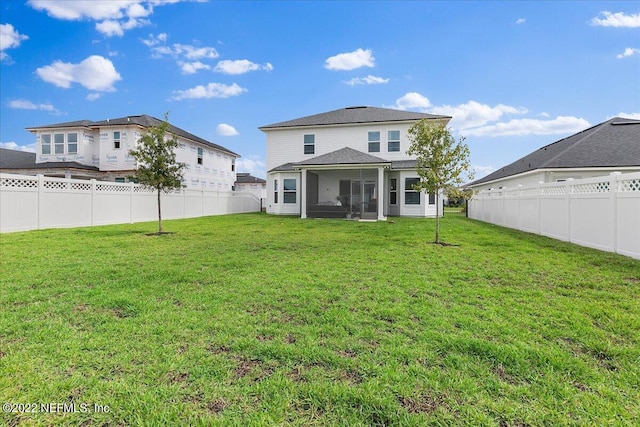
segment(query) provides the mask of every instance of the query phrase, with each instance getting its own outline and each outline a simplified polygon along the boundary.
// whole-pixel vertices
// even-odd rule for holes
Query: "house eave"
[[[352,164],[346,163],[339,164],[317,165],[311,165],[307,164],[303,165],[293,165],[294,170],[301,170],[305,169],[310,170],[338,170],[361,169],[377,169],[381,167],[389,169],[388,168],[392,167],[390,162],[385,162],[383,163],[369,163],[365,164],[353,163]]]

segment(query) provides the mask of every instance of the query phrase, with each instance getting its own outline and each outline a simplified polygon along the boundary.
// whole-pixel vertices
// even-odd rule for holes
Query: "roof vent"
[[[365,109],[368,107],[366,106],[352,106],[350,107],[344,108],[348,110],[355,109]]]

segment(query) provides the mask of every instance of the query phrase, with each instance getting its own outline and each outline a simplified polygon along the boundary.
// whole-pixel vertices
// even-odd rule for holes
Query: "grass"
[[[0,425],[295,425],[299,426],[546,425],[637,425],[640,414],[640,261],[469,220],[460,215],[448,215],[441,222],[442,240],[461,245],[449,248],[432,244],[434,220],[395,218],[393,223],[363,223],[338,220],[304,220],[260,214],[246,214],[165,222],[165,229],[176,234],[149,237],[155,223],[6,234],[0,236],[0,403],[77,403],[76,413],[0,413]],[[94,404],[108,405],[110,412],[95,412]]]

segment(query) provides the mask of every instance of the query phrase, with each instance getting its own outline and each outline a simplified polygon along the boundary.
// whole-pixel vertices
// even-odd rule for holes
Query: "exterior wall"
[[[413,123],[400,122],[388,124],[371,123],[358,125],[327,126],[290,129],[278,129],[266,130],[267,138],[267,171],[287,163],[303,161],[347,147],[390,161],[405,160],[414,158],[406,154],[410,144],[407,138],[408,129]],[[387,133],[391,130],[400,131],[400,152],[388,152]],[[368,131],[380,131],[380,152],[368,152]],[[315,154],[304,154],[304,135],[315,134]]]
[[[0,232],[22,231],[49,228],[76,227],[110,224],[130,223],[157,220],[157,193],[153,190],[137,184],[55,178],[9,174],[0,174]],[[250,194],[199,189],[184,189],[170,194],[162,194],[162,209],[163,219],[174,219],[247,212],[258,212],[260,208],[260,200]]]
[[[58,129],[54,131],[36,131],[36,163],[75,161],[79,163],[100,168],[100,179],[113,181],[117,179],[128,181],[128,177],[134,174],[137,166],[134,158],[129,155],[129,151],[134,148],[142,135],[143,129],[137,125],[123,126],[108,126],[94,131],[84,128]],[[179,147],[176,153],[176,161],[185,163],[184,178],[183,184],[189,188],[199,188],[220,191],[231,191],[236,178],[235,167],[235,156],[215,149],[209,146],[178,137]],[[65,134],[72,133],[78,133],[78,153],[70,156],[66,151],[67,146],[65,143],[65,154],[42,155],[42,134],[52,134],[52,140],[55,133]],[[120,132],[120,147],[115,149],[114,132]],[[198,164],[198,148],[203,149],[202,164]],[[52,141],[51,151],[54,152],[54,145]]]
[[[541,182],[546,183],[560,182],[569,179],[581,179],[605,176],[617,171],[624,173],[629,173],[640,172],[640,167],[630,167],[625,168],[601,168],[565,169],[538,170],[528,173],[524,173],[482,184],[473,187],[473,189],[479,191],[491,189],[510,188],[515,188],[519,185],[536,185]]]
[[[97,156],[99,149],[96,142],[96,134],[82,127],[76,128],[61,129],[46,131],[38,131],[36,134],[36,163],[57,162],[76,162],[91,166],[98,166],[98,160]],[[64,146],[63,153],[55,153],[54,134],[60,134],[64,135]],[[68,135],[74,132],[77,136],[77,153],[69,153],[68,140]],[[42,134],[47,134],[51,136],[50,154],[43,154],[42,147]]]
[[[235,164],[235,157],[219,151],[207,146],[179,138],[179,147],[176,156],[176,161],[185,163],[184,178],[184,184],[190,188],[205,188],[218,191],[231,191],[236,178],[236,171],[231,169]],[[198,164],[198,148],[203,149],[202,164]]]
[[[279,172],[277,173],[269,173],[267,179],[267,213],[281,215],[300,215],[301,172]],[[284,203],[284,179],[296,179],[296,203]],[[277,180],[277,194],[278,192],[277,201],[275,201],[274,192],[276,192],[274,184]]]
[[[469,201],[468,214],[470,218],[578,244],[602,250],[614,252],[640,259],[640,173],[614,174],[609,176],[508,188],[481,191]]]
[[[262,183],[236,183],[235,186],[235,192],[249,193],[260,199],[266,199],[267,195],[266,184]]]

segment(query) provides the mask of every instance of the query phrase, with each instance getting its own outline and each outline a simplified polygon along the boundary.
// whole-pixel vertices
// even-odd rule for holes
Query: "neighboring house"
[[[475,190],[511,188],[523,185],[563,181],[607,175],[613,172],[640,172],[640,120],[615,117],[602,123],[543,147],[484,177],[466,185]]]
[[[415,158],[406,154],[410,144],[407,137],[409,128],[419,120],[426,119],[447,123],[452,117],[371,107],[350,107],[260,127],[267,136],[267,214],[298,215],[303,218],[317,217],[355,218],[385,220],[387,215],[426,217],[436,215],[435,196],[414,191],[411,186],[419,181]]]
[[[36,136],[36,151],[34,168],[15,168],[29,172],[42,173],[49,176],[61,176],[84,179],[93,178],[106,181],[126,182],[133,178],[136,168],[136,161],[129,153],[147,128],[161,124],[162,120],[146,115],[142,115],[99,121],[84,120],[26,128]],[[190,188],[206,188],[230,192],[236,179],[235,163],[239,155],[219,145],[210,142],[170,124],[169,131],[178,138],[179,146],[176,153],[176,160],[185,164],[183,184]]]
[[[102,175],[97,167],[81,164],[77,162],[58,162],[36,163],[36,154],[34,153],[2,148],[0,148],[0,172],[27,175],[35,175],[40,174],[52,177],[81,177],[87,179],[95,178],[99,180]]]
[[[234,190],[238,192],[244,192],[253,194],[256,198],[261,199],[266,199],[266,180],[259,178],[253,176],[248,173],[237,173],[237,178],[234,185]]]

